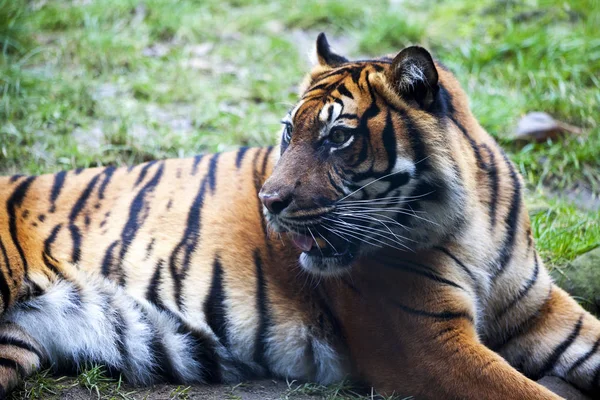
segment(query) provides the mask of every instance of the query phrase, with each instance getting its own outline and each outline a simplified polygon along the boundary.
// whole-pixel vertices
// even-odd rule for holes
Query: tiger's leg
[[[405,395],[413,395],[419,399],[517,399],[546,400],[561,398],[520,373],[501,357],[479,342],[471,322],[463,319],[433,320],[428,316],[415,316],[410,318],[411,331],[418,339],[411,338],[404,355],[386,363],[373,359],[373,366],[365,371],[369,381],[379,391],[386,394],[399,393]],[[385,365],[385,370],[374,364],[378,362]],[[406,323],[408,319],[404,318],[398,323]],[[397,337],[406,337],[406,331]]]
[[[427,373],[432,386],[422,390],[425,398],[487,399],[513,398],[518,399],[556,399],[560,397],[526,377],[515,369],[501,357],[480,343],[475,334],[474,328],[467,323],[456,321],[450,321],[439,325],[435,339],[432,337],[431,345],[424,354],[420,362]],[[444,393],[443,397],[439,397],[440,393]]]
[[[533,379],[539,379],[546,375],[557,376],[585,391],[598,395],[600,391],[600,321],[587,312],[565,292],[553,284],[548,295],[530,313],[518,319],[518,324],[504,334],[499,342],[491,346],[514,366]]]
[[[147,302],[134,299],[117,286],[101,277],[87,276],[80,279],[59,279],[37,296],[16,304],[3,315],[0,321],[0,333],[15,332],[15,339],[0,347],[0,359],[12,360],[0,365],[0,384],[8,391],[17,384],[19,378],[25,377],[41,366],[52,366],[58,370],[77,371],[87,365],[96,364],[105,365],[110,373],[122,373],[125,380],[133,384],[146,385],[159,381],[167,381],[177,383],[200,383],[218,381],[232,381],[238,379],[228,351],[216,341],[212,332],[200,326],[190,326],[177,314],[158,308]]]
[[[354,272],[352,280],[344,279],[343,284],[327,286],[327,297],[343,326],[343,330],[355,367],[357,376],[373,386],[379,393],[413,397],[421,399],[555,399],[561,398],[519,372],[500,356],[481,343],[477,330],[477,309],[473,301],[475,291],[469,287],[469,278],[467,274],[459,272],[442,276],[422,264],[401,262],[380,267],[373,260],[367,269]]]

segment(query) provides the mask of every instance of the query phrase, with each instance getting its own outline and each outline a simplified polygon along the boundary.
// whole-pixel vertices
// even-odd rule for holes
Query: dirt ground
[[[100,396],[94,391],[90,391],[80,386],[75,386],[58,393],[57,399],[66,400],[128,399],[161,400],[166,399],[181,400],[193,399],[212,400],[315,400],[332,398],[331,394],[326,397],[324,392],[308,394],[300,389],[302,385],[295,385],[289,386],[286,382],[274,380],[263,380],[234,385],[213,385],[185,387],[170,385],[157,385],[150,388],[144,388],[122,387],[118,395],[108,395],[104,393]],[[592,400],[559,378],[547,376],[537,382],[541,384],[567,400]],[[351,396],[351,398],[370,399],[377,399],[377,396],[361,395],[360,397]],[[342,396],[338,397],[332,396],[336,399],[347,399],[348,397]]]
[[[224,385],[190,386],[188,390],[181,390],[177,391],[177,387],[172,385],[159,385],[141,389],[124,387],[121,391],[127,394],[127,399],[161,400],[166,399],[237,400],[281,400],[285,399],[304,400],[317,400],[323,397],[304,394],[296,392],[291,392],[286,382],[271,380],[263,380],[241,384],[236,386]],[[62,400],[95,400],[99,398],[97,392],[91,392],[79,386],[63,390],[57,397]],[[107,397],[103,396],[100,398],[122,398],[121,396]]]

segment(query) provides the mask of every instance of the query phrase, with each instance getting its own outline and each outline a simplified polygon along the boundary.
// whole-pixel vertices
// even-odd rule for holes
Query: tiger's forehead
[[[307,127],[316,125],[325,126],[335,121],[341,116],[349,116],[359,111],[361,99],[371,100],[372,91],[369,85],[369,75],[383,71],[387,63],[386,59],[379,61],[368,61],[349,64],[312,76],[312,80],[299,102],[291,111],[288,117],[289,122],[297,126]]]

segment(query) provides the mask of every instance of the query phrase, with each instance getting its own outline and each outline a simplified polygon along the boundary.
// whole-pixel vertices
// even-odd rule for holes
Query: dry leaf
[[[581,135],[583,132],[581,128],[556,120],[551,116],[544,112],[531,112],[522,117],[518,123],[514,137],[516,141],[543,142],[549,139],[555,140],[564,134]]]

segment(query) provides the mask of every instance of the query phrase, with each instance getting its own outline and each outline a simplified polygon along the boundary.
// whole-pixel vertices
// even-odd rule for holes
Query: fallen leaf
[[[530,112],[519,120],[514,137],[515,141],[543,142],[549,139],[556,139],[565,134],[581,135],[584,131],[580,128],[555,119],[545,112]]]

